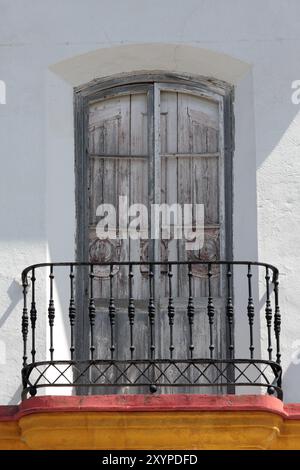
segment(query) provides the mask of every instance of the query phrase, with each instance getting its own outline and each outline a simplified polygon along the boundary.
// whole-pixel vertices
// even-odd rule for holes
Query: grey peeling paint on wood
[[[147,162],[145,152],[135,148],[123,132],[123,144],[117,148],[114,141],[109,149],[94,144],[88,145],[88,141],[95,129],[88,128],[90,109],[97,107],[97,102],[111,99],[118,94],[125,103],[129,95],[138,97],[138,93],[148,93],[148,145],[150,161],[157,164],[149,165],[149,188],[148,195],[143,196],[145,202],[154,201],[171,202],[177,198],[176,193],[188,174],[204,174],[213,179],[217,177],[218,169],[213,162],[220,160],[221,154],[225,161],[224,170],[224,220],[226,236],[223,237],[225,244],[222,250],[228,260],[232,258],[232,165],[233,143],[233,114],[232,110],[233,94],[232,87],[222,82],[206,78],[199,81],[195,78],[186,76],[161,73],[141,73],[137,74],[97,80],[74,90],[75,118],[75,150],[77,235],[76,239],[77,253],[77,260],[88,260],[87,240],[89,239],[88,224],[89,200],[87,196],[91,183],[87,162],[93,158],[112,169],[118,167],[122,178],[128,182],[130,196],[134,200],[141,196],[131,191],[141,191],[141,187],[133,183],[131,177],[137,178],[140,171],[132,159],[130,163],[128,158],[132,153],[134,157],[141,157]],[[167,122],[168,95],[172,101],[176,93],[176,108],[182,99],[195,100],[196,95],[204,99],[209,98],[216,103],[222,101],[224,116],[223,136],[221,153],[219,152],[217,131],[207,131],[205,135],[201,135],[201,126],[192,136],[190,130],[179,132],[175,139],[166,133],[168,129],[174,132],[175,126]],[[88,334],[87,316],[81,314],[77,337],[83,354],[87,354]],[[226,346],[226,337],[220,333],[226,331],[226,324],[223,320],[216,321],[215,330],[219,352]],[[218,200],[220,195],[212,193],[207,203],[208,213],[206,222],[213,228],[213,222],[218,228],[218,219],[213,217],[216,206],[212,201],[216,196]],[[87,294],[86,279],[80,278],[77,284],[77,298],[83,312]],[[160,180],[157,162],[161,159],[158,140],[162,140],[163,159],[162,170],[162,190],[154,190]],[[176,272],[174,278],[179,290],[177,295],[186,290],[186,275]],[[122,248],[124,256],[135,253],[133,259],[137,257],[138,241],[130,242]],[[170,255],[174,259],[185,254],[174,239],[170,244]],[[197,177],[191,187],[187,186],[187,191],[193,191],[187,198],[188,203],[191,199],[193,193],[196,200],[201,192]],[[140,333],[146,343],[145,315],[141,312],[137,319]],[[166,354],[167,350],[162,337],[157,337],[160,354]],[[175,171],[179,180],[177,190],[171,189]],[[134,290],[141,293],[141,299],[146,293],[147,287],[143,279],[144,286]],[[119,331],[127,332],[126,315],[122,316],[122,327]],[[196,293],[207,295],[204,281]],[[191,120],[200,122],[202,117],[200,110]],[[166,328],[166,315],[161,318],[161,330]],[[125,296],[127,295],[125,284],[117,291]],[[156,260],[162,252],[156,242]],[[199,336],[206,328],[202,325],[198,325]],[[109,165],[105,155],[117,161]],[[216,306],[216,314],[224,305],[220,297],[221,304]],[[185,189],[181,188],[182,200],[177,202],[184,202]],[[217,293],[219,282],[215,283],[213,292]],[[119,347],[119,352],[125,353],[125,345]],[[207,344],[207,335],[203,335],[202,343]],[[121,346],[124,336],[121,334],[118,339]],[[155,82],[160,83],[165,91],[161,91]],[[162,295],[167,286],[162,282]],[[160,104],[157,97],[160,92],[162,97]],[[107,296],[107,288],[100,295]],[[98,325],[98,331],[100,334],[103,326]],[[199,318],[205,319],[205,310]],[[180,174],[185,177],[180,184]],[[179,343],[186,339],[177,337]],[[120,276],[125,281],[127,275]],[[103,354],[104,348],[97,352]],[[156,100],[159,106],[153,106]],[[188,136],[188,141],[181,140]],[[212,121],[211,130],[215,127]],[[169,195],[164,194],[166,188]],[[185,328],[183,323],[180,327]],[[114,133],[116,128],[112,127]]]
[[[140,72],[125,73],[93,80],[74,89],[74,92],[87,96],[95,95],[97,92],[124,85],[160,82],[168,84],[185,84],[197,92],[205,92],[209,91],[222,96],[228,95],[233,90],[233,86],[224,81],[209,77],[185,74],[172,73],[163,71],[138,71]]]

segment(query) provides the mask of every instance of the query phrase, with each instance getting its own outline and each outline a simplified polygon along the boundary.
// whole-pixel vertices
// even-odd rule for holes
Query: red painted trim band
[[[125,411],[130,412],[189,411],[215,412],[238,411],[260,411],[278,414],[286,419],[300,419],[300,404],[290,404],[284,405],[281,401],[276,398],[271,396],[245,395],[199,395],[175,394],[173,395],[113,395],[91,396],[43,396],[30,398],[24,401],[18,406],[0,406],[0,421],[15,421],[26,415],[37,413],[70,412],[120,412]]]

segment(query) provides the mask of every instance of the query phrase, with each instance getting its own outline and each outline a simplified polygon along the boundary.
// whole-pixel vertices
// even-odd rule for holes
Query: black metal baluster
[[[154,277],[153,266],[151,263],[149,266],[149,296],[148,313],[150,329],[150,358],[152,362],[155,357],[155,315],[154,292]],[[155,368],[154,363],[150,369],[151,380],[150,391],[152,393],[154,393],[157,391],[157,387],[155,384]]]
[[[234,345],[233,326],[233,322],[234,312],[232,295],[232,265],[228,263],[227,268],[227,304],[226,309],[228,325],[228,329],[229,349],[229,355],[230,359],[233,359],[234,355]]]
[[[129,274],[128,272],[129,280],[129,298],[128,313],[130,332],[130,353],[131,359],[132,361],[135,349],[133,339],[134,320],[135,318],[135,308],[133,296],[132,289],[133,278],[134,276],[132,268],[132,264],[130,264],[129,267]]]
[[[22,326],[23,348],[23,366],[24,368],[27,364],[27,349],[28,327],[28,316],[27,301],[28,283],[27,276],[22,279],[23,293],[23,305],[22,322]]]
[[[248,301],[247,310],[249,326],[250,336],[250,344],[249,348],[250,352],[250,358],[253,359],[254,355],[254,348],[253,335],[254,313],[254,306],[252,294],[252,277],[251,266],[252,265],[248,264],[248,270],[247,274],[248,282]]]
[[[276,342],[276,361],[279,365],[281,362],[280,339],[281,323],[281,317],[279,303],[279,286],[278,273],[275,274],[274,285],[275,306],[274,323],[274,327]],[[280,381],[279,381],[278,385],[281,386]]]
[[[169,289],[168,310],[169,326],[170,336],[169,348],[170,354],[170,359],[174,358],[173,357],[174,346],[173,341],[173,330],[174,322],[175,310],[173,301],[172,284],[172,279],[173,275],[172,270],[172,264],[168,264],[168,279]]]
[[[154,289],[153,284],[154,278],[153,267],[151,263],[149,266],[149,299],[148,312],[150,328],[150,356],[151,360],[153,360],[155,356],[155,333],[154,329],[155,325],[155,315],[154,294]]]
[[[94,297],[94,268],[92,264],[90,267],[89,279],[90,277],[90,290],[89,307],[89,311],[90,333],[90,357],[92,361],[94,358],[95,345],[94,344],[94,338],[95,314],[96,310],[95,306]]]
[[[53,361],[54,350],[53,331],[55,316],[55,311],[53,295],[53,282],[54,278],[53,269],[53,265],[50,265],[50,273],[49,277],[50,281],[50,295],[48,311],[48,316],[50,331],[50,349],[49,347],[50,355],[50,360]]]
[[[32,336],[32,351],[31,349],[32,363],[36,362],[35,361],[36,352],[35,337],[35,332],[36,326],[37,314],[35,296],[35,283],[36,279],[35,274],[35,270],[33,267],[32,272],[31,281],[32,291],[32,295],[30,313],[31,330]]]
[[[207,312],[209,320],[210,340],[210,347],[209,345],[210,352],[210,356],[211,360],[213,358],[214,348],[213,335],[214,315],[215,314],[213,300],[212,295],[211,282],[212,272],[211,267],[211,263],[208,263],[208,301]]]
[[[74,358],[75,347],[74,340],[75,340],[74,329],[75,324],[76,312],[74,296],[74,268],[73,264],[71,264],[69,278],[70,276],[70,297],[69,310],[70,332],[70,350],[71,360],[75,359]]]
[[[266,300],[265,315],[267,327],[268,342],[268,346],[267,350],[268,352],[269,360],[272,360],[272,340],[271,336],[272,318],[272,311],[270,297],[270,287],[269,282],[270,280],[269,269],[270,268],[266,267],[266,273],[265,277],[266,285]]]
[[[115,306],[113,294],[113,265],[111,265],[110,268],[110,290],[109,311],[110,327],[111,333],[111,343],[110,347],[111,355],[111,359],[115,358],[114,357],[115,345],[114,331],[115,327],[115,315],[116,311]]]
[[[187,312],[189,324],[189,343],[190,357],[192,360],[193,356],[194,347],[193,340],[193,335],[194,313],[194,303],[192,289],[192,284],[193,276],[191,264],[190,262],[188,265],[188,276],[189,290],[189,294]]]

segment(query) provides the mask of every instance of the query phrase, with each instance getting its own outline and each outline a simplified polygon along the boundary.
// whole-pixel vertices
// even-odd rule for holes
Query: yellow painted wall
[[[73,411],[68,412],[44,412],[25,415],[15,420],[0,421],[0,449],[119,449],[143,449],[147,450],[158,449],[300,449],[300,419],[287,419],[276,413],[261,411],[154,411],[149,412],[119,411]]]

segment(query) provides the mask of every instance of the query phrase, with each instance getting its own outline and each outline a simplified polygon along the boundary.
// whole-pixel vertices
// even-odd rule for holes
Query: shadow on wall
[[[7,291],[8,297],[9,295],[10,302],[9,306],[0,318],[0,328],[1,328],[14,310],[22,298],[22,291],[20,283],[19,283],[15,280],[13,280]]]
[[[8,405],[15,405],[15,404],[20,402],[21,395],[22,393],[22,389],[23,389],[22,385],[20,385],[15,392],[8,403]]]
[[[21,343],[22,339],[21,334],[21,311],[22,289],[21,284],[14,279],[9,286],[7,290],[7,301],[8,305],[4,312],[0,318],[0,329],[1,333],[0,346],[0,355],[1,377],[3,376],[5,385],[3,392],[10,388],[10,378],[13,384],[17,383],[14,377],[9,378],[5,376],[9,374],[18,375],[17,382],[18,383],[22,382],[20,376],[22,355],[21,350]],[[7,404],[11,405],[20,402],[22,385],[16,388],[11,387],[11,391],[8,397],[9,400]],[[13,340],[8,336],[11,326],[13,329],[16,322],[20,334]],[[5,397],[5,405],[7,399]]]
[[[289,367],[286,370],[283,375],[283,384],[284,402],[289,403],[295,402],[295,390],[300,390],[300,353],[299,356],[299,363],[290,363]]]

